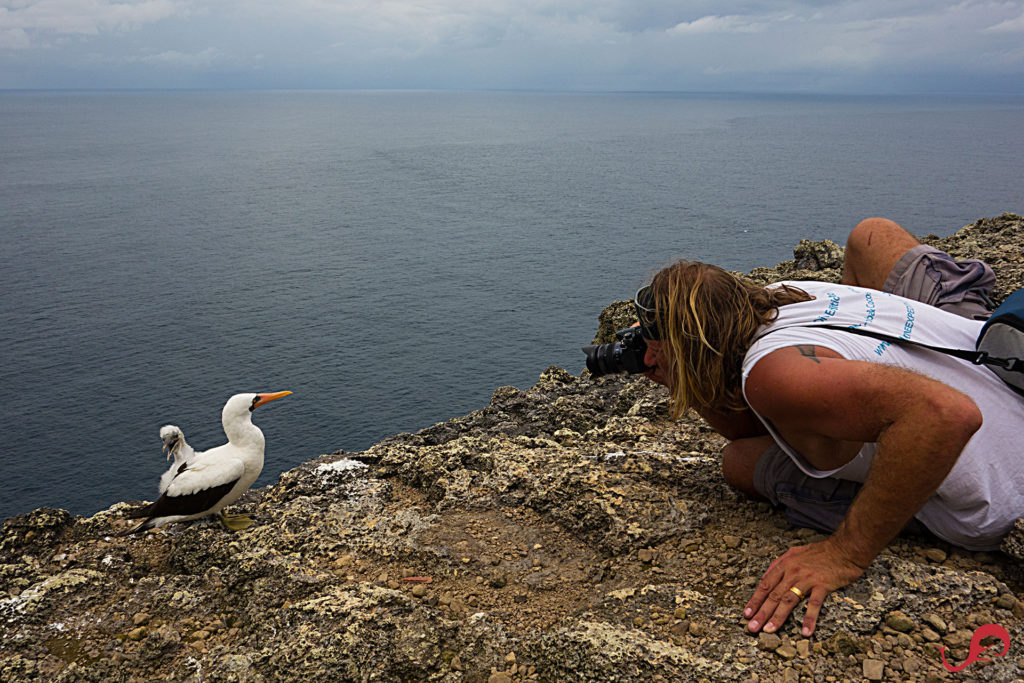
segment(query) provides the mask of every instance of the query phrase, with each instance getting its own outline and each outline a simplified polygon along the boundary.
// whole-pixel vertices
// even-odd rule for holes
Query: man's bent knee
[[[847,238],[847,247],[861,250],[871,246],[873,232],[888,233],[898,228],[901,229],[899,225],[889,219],[881,217],[870,217],[861,221],[852,229]]]
[[[755,472],[759,458],[774,443],[770,437],[763,436],[736,440],[726,445],[722,452],[722,466],[723,476],[728,484],[749,497],[760,500],[765,500],[764,496],[756,490],[755,482]]]
[[[842,281],[846,284],[882,289],[890,271],[902,255],[908,250],[919,244],[917,239],[892,220],[879,217],[872,217],[862,221],[852,230],[847,239]]]

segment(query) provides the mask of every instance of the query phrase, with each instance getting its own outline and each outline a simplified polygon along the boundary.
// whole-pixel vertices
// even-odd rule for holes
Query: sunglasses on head
[[[657,315],[654,305],[654,300],[653,291],[651,285],[647,285],[640,288],[636,293],[634,300],[634,306],[638,321],[639,321],[642,334],[645,338],[655,340],[660,340],[661,336],[657,324]]]

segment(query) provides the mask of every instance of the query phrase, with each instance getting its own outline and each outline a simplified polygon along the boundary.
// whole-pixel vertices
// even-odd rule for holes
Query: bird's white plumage
[[[186,469],[173,478],[166,490],[168,496],[177,497],[189,495],[229,482],[237,481],[241,484],[246,481],[247,466],[244,458],[237,454],[223,453],[218,455],[216,451],[225,448],[221,447],[203,453],[187,465]],[[250,464],[249,470],[253,475],[242,491],[248,488],[262,470],[262,461],[258,467]],[[233,502],[236,497],[225,496],[221,501],[221,507]]]
[[[165,492],[169,484],[177,474],[182,465],[192,460],[195,456],[195,451],[187,442],[181,429],[175,425],[164,425],[160,430],[160,434],[163,445],[163,449],[167,454],[168,460],[173,456],[173,462],[168,470],[162,475],[157,489],[161,495]]]
[[[174,455],[175,463],[161,478],[160,489],[162,495],[156,502],[139,511],[137,515],[148,518],[128,533],[164,525],[171,522],[190,520],[217,513],[236,500],[256,481],[263,467],[265,442],[263,432],[251,422],[251,411],[259,406],[287,395],[292,392],[278,392],[271,394],[242,393],[232,396],[222,409],[222,424],[229,443],[201,452],[196,452],[185,441],[182,431],[174,425],[165,425],[161,430],[161,437],[169,456]]]

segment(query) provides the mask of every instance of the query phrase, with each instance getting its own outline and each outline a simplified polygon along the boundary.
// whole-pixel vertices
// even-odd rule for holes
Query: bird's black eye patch
[[[257,405],[258,400],[259,402],[260,397],[259,395],[255,395],[253,399],[249,408],[249,412],[255,411],[254,410]]]

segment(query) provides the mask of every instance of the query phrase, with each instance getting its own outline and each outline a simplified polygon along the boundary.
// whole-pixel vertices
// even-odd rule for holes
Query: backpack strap
[[[955,349],[935,346],[860,328],[848,327],[833,325],[814,325],[818,327],[846,332],[863,336],[870,337],[896,344],[908,344],[925,348],[952,356],[972,363],[976,365],[994,365],[1009,371],[1024,372],[1024,359],[1016,358],[1004,358],[992,357],[986,351],[978,350]]]

